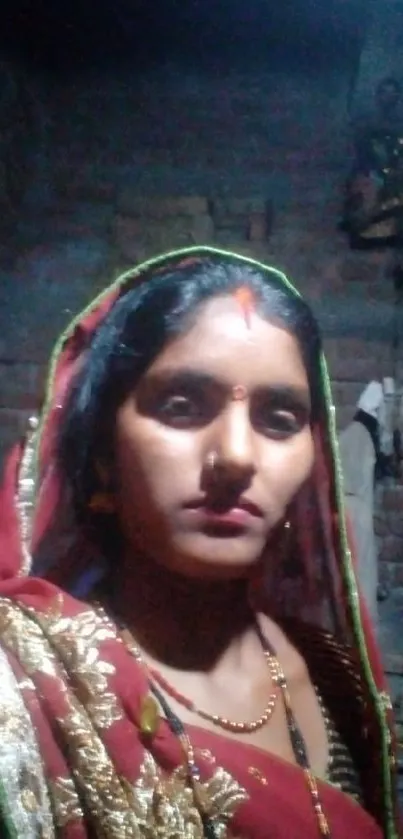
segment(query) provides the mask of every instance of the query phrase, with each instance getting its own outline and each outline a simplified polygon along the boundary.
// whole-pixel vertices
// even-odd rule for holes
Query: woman
[[[9,461],[1,507],[2,582],[0,591],[2,732],[0,743],[1,806],[5,836],[121,839],[125,837],[240,837],[252,839],[283,837],[378,839],[397,837],[390,708],[372,636],[359,603],[343,517],[333,409],[317,328],[308,308],[283,275],[252,260],[208,248],[192,248],[158,258],[123,276],[70,325],[53,354],[44,411],[25,444]]]

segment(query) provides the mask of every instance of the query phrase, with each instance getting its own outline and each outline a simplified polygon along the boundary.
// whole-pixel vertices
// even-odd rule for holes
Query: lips
[[[186,509],[198,512],[206,518],[219,522],[226,522],[230,524],[237,524],[244,527],[250,519],[263,519],[263,512],[260,507],[249,499],[242,497],[235,500],[212,499],[208,497],[203,497],[192,501],[185,505]]]

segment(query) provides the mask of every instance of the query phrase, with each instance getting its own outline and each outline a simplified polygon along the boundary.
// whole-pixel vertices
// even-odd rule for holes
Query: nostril
[[[210,471],[207,476],[206,487],[208,491],[216,496],[225,496],[225,498],[233,497],[236,498],[250,487],[255,470],[253,467],[238,464],[220,459],[214,471]]]

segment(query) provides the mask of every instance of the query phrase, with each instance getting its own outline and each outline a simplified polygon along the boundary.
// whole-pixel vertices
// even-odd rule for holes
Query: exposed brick
[[[359,398],[365,385],[360,382],[354,382],[334,380],[332,382],[332,390],[335,403],[338,407],[347,407],[348,409],[355,410],[356,405]]]
[[[344,284],[348,286],[349,284],[356,283],[371,282],[380,278],[384,271],[388,258],[388,254],[384,252],[373,253],[367,252],[361,253],[358,252],[345,254],[340,263],[340,273]]]
[[[25,411],[0,409],[0,461],[3,459],[7,452],[25,433],[27,428],[27,424],[30,413],[29,411]]]
[[[44,370],[41,366],[33,364],[22,364],[16,363],[2,364],[0,359],[0,408],[23,409],[32,409],[36,407],[40,398],[42,392],[44,377]]]
[[[321,270],[321,281],[325,295],[326,293],[327,295],[330,289],[336,293],[340,290],[344,291],[344,287],[340,269],[340,258],[330,254],[324,264]]]
[[[370,341],[354,337],[345,337],[341,338],[329,338],[325,340],[326,350],[337,356],[342,355],[354,356],[363,354],[375,359],[380,357],[384,360],[389,360],[391,355],[391,348],[389,342]]]
[[[132,188],[123,188],[117,198],[117,210],[124,215],[153,218],[158,220],[180,216],[191,216],[204,215],[209,213],[209,207],[207,198],[196,196],[164,197],[140,197]]]
[[[214,219],[218,226],[224,226],[223,221],[241,217],[247,219],[250,215],[256,213],[268,217],[271,215],[272,210],[271,205],[266,198],[248,196],[238,197],[231,195],[224,199],[214,199],[211,203],[211,209]]]
[[[383,509],[388,512],[400,512],[403,516],[403,489],[399,484],[394,486],[389,486],[384,488],[382,493],[381,500]]]
[[[115,224],[115,244],[121,254],[126,258],[136,259],[154,255],[159,252],[173,248],[196,244],[210,244],[214,238],[214,227],[211,217],[206,214],[192,217],[168,217],[163,221],[159,221],[142,218],[131,218],[127,216],[117,216]]]
[[[118,216],[115,221],[115,228],[114,233],[115,239],[114,243],[117,248],[119,253],[124,257],[134,262],[139,262],[145,255],[144,246],[141,239],[142,233],[142,225],[139,220],[128,217]]]
[[[403,655],[396,653],[387,653],[384,657],[384,662],[385,672],[389,675],[403,675]]]
[[[388,590],[392,583],[392,578],[393,570],[395,566],[392,566],[392,573],[391,571],[391,567],[388,562],[378,563],[378,578],[380,586],[385,586],[387,590]]]
[[[381,514],[379,514],[374,516],[374,532],[377,537],[384,537],[388,535],[389,531],[388,522],[386,516]],[[400,535],[399,533],[395,535]]]
[[[267,218],[265,213],[259,213],[255,212],[250,214],[247,234],[249,241],[265,241],[269,235],[269,227]]]
[[[394,571],[394,585],[397,587],[403,587],[403,561],[402,562],[401,564],[396,564]],[[402,559],[403,560],[403,556]]]
[[[68,199],[80,201],[84,200],[93,201],[107,201],[114,202],[117,188],[114,179],[110,179],[103,177],[99,170],[97,171],[92,167],[85,164],[81,166],[77,165],[68,166],[64,165],[58,167],[55,173],[54,180],[56,192],[64,200]]]
[[[387,516],[387,526],[389,531],[392,535],[401,537],[403,541],[403,505],[402,506],[402,510],[395,512],[389,512]],[[402,556],[402,562],[403,560],[403,554]]]
[[[58,204],[56,212],[52,213],[47,222],[49,230],[49,234],[54,237],[74,240],[75,237],[79,238],[84,236],[91,237],[94,235],[108,236],[115,214],[113,204],[109,205],[101,202],[96,203],[86,202],[77,203],[68,202],[61,205]]]
[[[215,230],[213,220],[209,214],[195,216],[192,222],[191,233],[195,244],[213,244],[215,237]]]
[[[388,535],[383,541],[379,556],[380,562],[395,563],[403,563],[403,540],[396,536]]]
[[[324,347],[332,379],[363,383],[363,386],[371,380],[376,379],[380,380],[385,376],[389,375],[392,368],[391,361],[391,349],[389,343],[363,341],[359,339],[327,338],[324,342]]]

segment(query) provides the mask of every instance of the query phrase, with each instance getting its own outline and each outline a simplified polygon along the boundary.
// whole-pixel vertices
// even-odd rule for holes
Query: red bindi
[[[246,324],[250,329],[250,321],[252,312],[255,310],[255,301],[253,293],[247,286],[241,286],[235,291],[234,296],[237,302],[240,307],[245,319]]]

